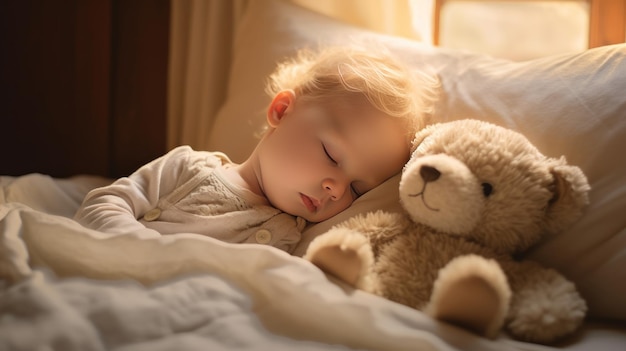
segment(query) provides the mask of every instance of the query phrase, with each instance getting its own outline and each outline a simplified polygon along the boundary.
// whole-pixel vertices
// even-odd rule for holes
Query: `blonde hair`
[[[389,54],[379,47],[367,49],[351,47],[328,47],[315,51],[304,49],[299,51],[296,56],[279,64],[276,69],[269,77],[265,91],[272,97],[281,91],[290,89],[294,91],[297,97],[311,101],[336,98],[348,95],[359,94],[367,98],[372,106],[389,116],[404,119],[407,125],[407,139],[411,140],[415,132],[424,127],[426,115],[432,114],[439,87],[439,81],[436,75],[413,70],[397,61]]]

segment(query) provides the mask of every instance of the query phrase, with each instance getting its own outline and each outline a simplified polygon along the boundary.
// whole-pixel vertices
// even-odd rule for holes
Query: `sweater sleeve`
[[[160,198],[168,194],[175,189],[182,175],[189,167],[189,159],[194,150],[187,146],[182,146],[174,149],[165,155],[143,166],[129,176],[118,179],[110,185],[95,189],[88,193],[74,217],[80,223],[86,227],[104,232],[117,234],[122,233],[134,232],[143,236],[159,236],[158,232],[147,228],[138,221],[145,213],[156,206]]]

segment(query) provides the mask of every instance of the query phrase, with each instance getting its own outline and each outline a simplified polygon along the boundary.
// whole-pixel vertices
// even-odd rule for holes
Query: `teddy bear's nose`
[[[436,168],[429,166],[425,165],[420,168],[420,173],[421,177],[426,183],[429,182],[437,180],[440,176],[441,174]]]

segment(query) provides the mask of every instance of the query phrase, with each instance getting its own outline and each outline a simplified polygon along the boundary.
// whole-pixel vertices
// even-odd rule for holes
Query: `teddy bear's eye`
[[[493,191],[493,187],[491,184],[487,183],[483,183],[481,184],[483,192],[483,193],[485,197],[489,197],[492,193]]]

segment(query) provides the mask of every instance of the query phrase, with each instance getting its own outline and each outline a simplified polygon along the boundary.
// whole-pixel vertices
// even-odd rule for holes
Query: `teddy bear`
[[[514,339],[539,343],[551,343],[573,332],[582,324],[587,312],[586,302],[577,291],[575,285],[558,272],[525,258],[523,254],[547,236],[556,234],[571,225],[581,216],[588,201],[589,183],[580,168],[568,164],[564,157],[554,158],[545,156],[523,135],[513,130],[482,121],[469,119],[433,124],[416,133],[410,159],[403,168],[399,185],[400,211],[379,211],[358,215],[333,227],[313,240],[303,257],[324,271],[355,287],[422,311],[434,318],[493,339],[504,329]]]

